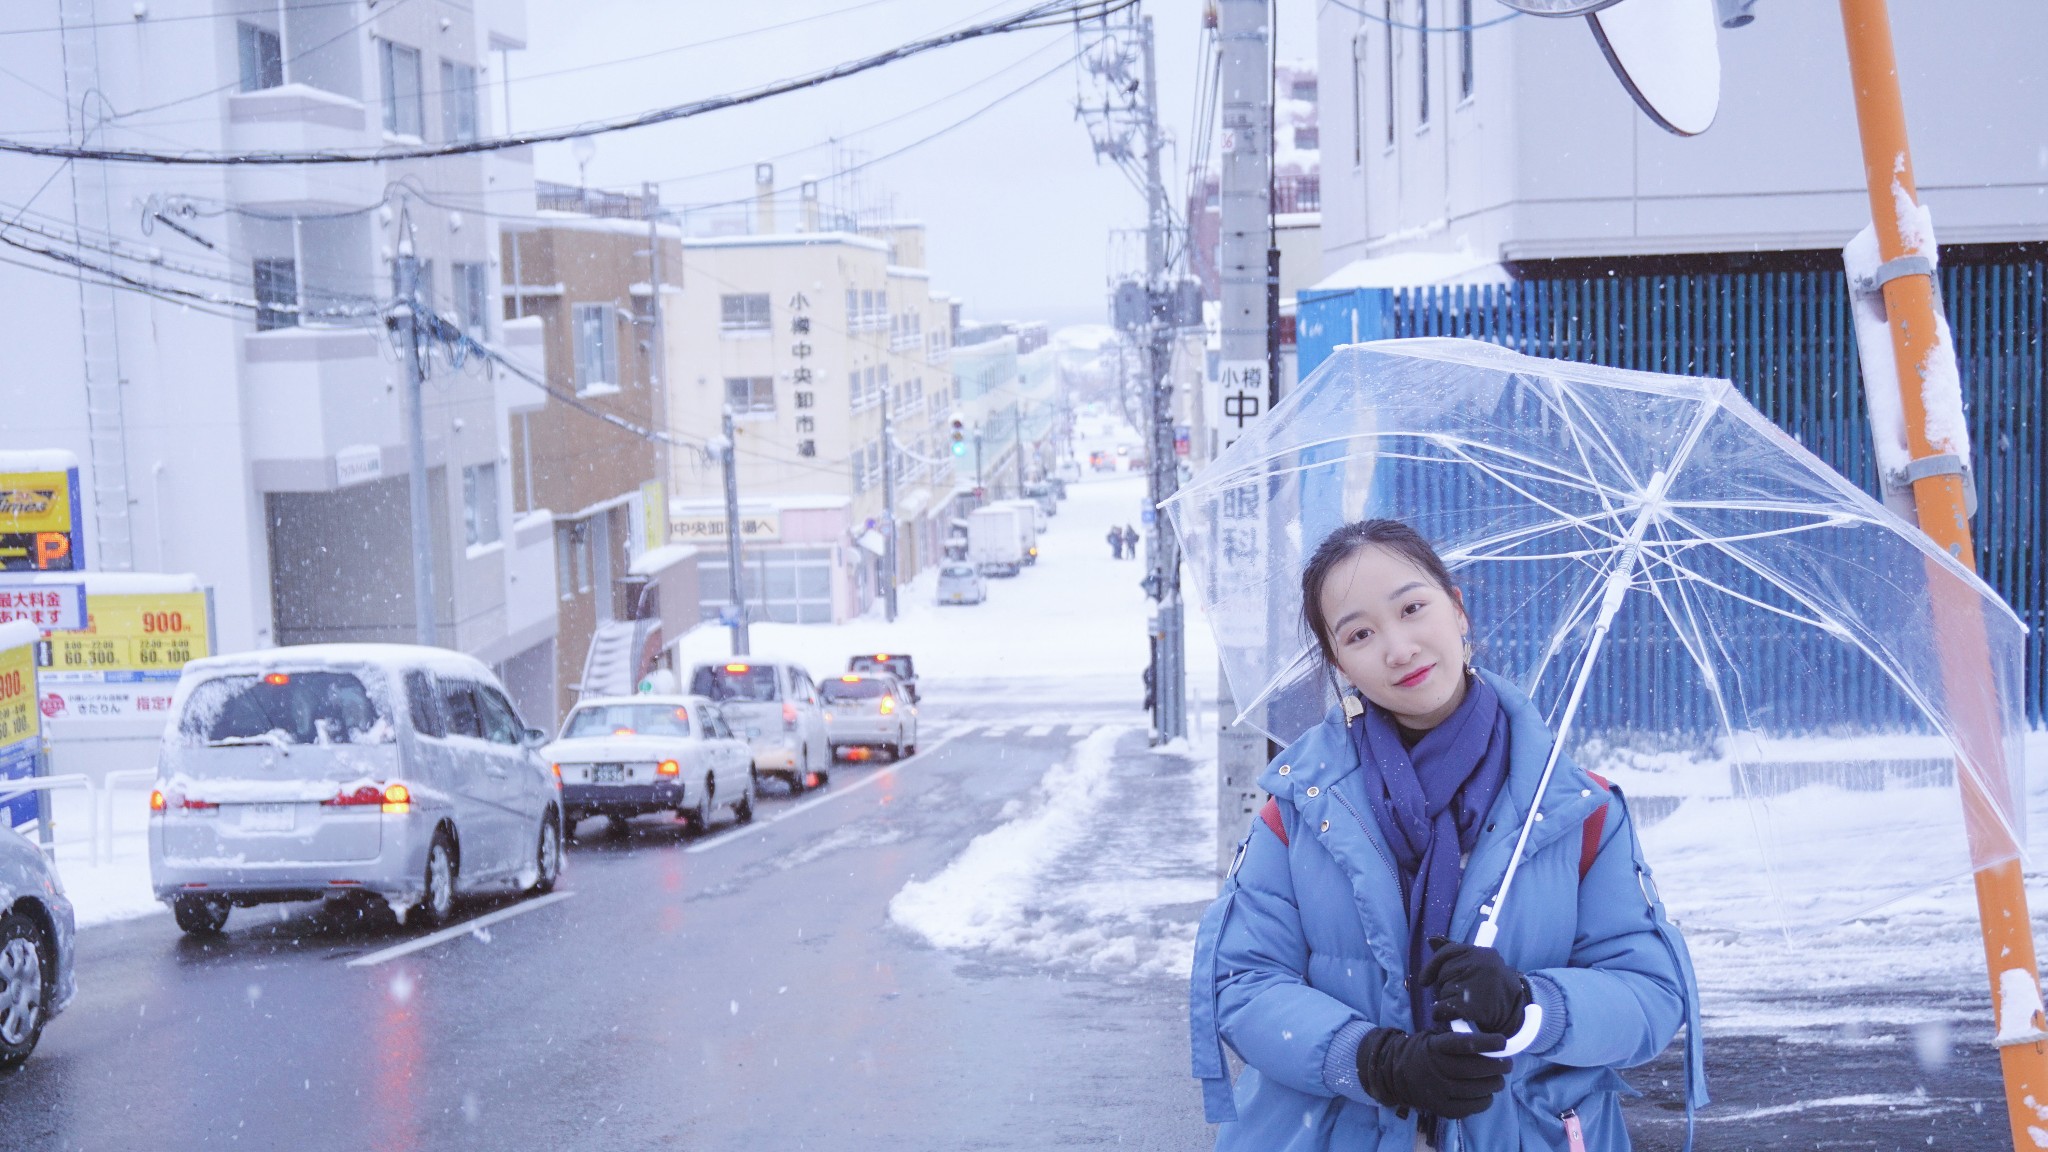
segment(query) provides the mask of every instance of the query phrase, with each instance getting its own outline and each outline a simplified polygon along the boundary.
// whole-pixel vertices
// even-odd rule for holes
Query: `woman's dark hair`
[[[1410,525],[1395,519],[1368,519],[1347,524],[1330,533],[1311,556],[1302,575],[1302,615],[1304,627],[1314,639],[1327,663],[1335,666],[1335,658],[1320,595],[1331,570],[1367,546],[1382,546],[1404,557],[1427,574],[1446,593],[1455,593],[1457,586],[1448,569],[1431,544]]]

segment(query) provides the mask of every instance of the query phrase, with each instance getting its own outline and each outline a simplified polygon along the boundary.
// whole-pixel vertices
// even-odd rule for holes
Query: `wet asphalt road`
[[[1176,1149],[1209,1142],[1186,1080],[1182,996],[1175,987],[1062,977],[934,952],[887,922],[887,901],[908,880],[936,872],[1072,746],[1070,738],[1013,735],[935,745],[898,767],[840,766],[828,788],[799,799],[761,802],[753,827],[691,838],[680,826],[643,817],[623,840],[604,839],[602,821],[586,822],[560,889],[574,895],[419,952],[363,968],[347,963],[421,934],[400,929],[367,932],[306,906],[237,911],[218,942],[182,939],[166,915],[90,931],[81,938],[82,993],[24,1069],[0,1084],[0,1145],[25,1149],[446,1149],[1035,1148],[1076,1143]],[[471,905],[473,915],[513,902]]]
[[[827,788],[800,798],[764,797],[754,826],[693,836],[677,824],[645,817],[617,840],[592,820],[571,851],[560,900],[472,902],[462,915],[509,917],[382,963],[350,965],[424,936],[420,929],[366,929],[308,905],[238,911],[218,941],[184,939],[164,915],[83,933],[80,995],[24,1069],[0,1081],[0,1149],[69,1150],[756,1149],[1207,1148],[1214,1142],[1186,1069],[1184,983],[1040,970],[1020,961],[936,951],[888,921],[887,902],[910,879],[933,876],[1073,748],[1074,731],[926,738],[926,752],[899,766],[841,765]],[[1998,1149],[2006,1138],[1994,1050],[1958,1037],[1940,1062],[1918,1060],[1910,1032],[1879,1029],[1869,1035],[1800,1038],[1709,1036],[1715,1106],[1700,1118],[1697,1149]],[[1645,1095],[1626,1104],[1636,1148],[1677,1152],[1684,1139],[1676,1049],[1628,1077]],[[1020,715],[1135,719],[1100,702],[1077,705],[1015,695],[1006,706]],[[1921,994],[1924,1005],[1982,1018],[1981,1005]],[[1873,998],[1900,1004],[1915,993],[1873,988]]]

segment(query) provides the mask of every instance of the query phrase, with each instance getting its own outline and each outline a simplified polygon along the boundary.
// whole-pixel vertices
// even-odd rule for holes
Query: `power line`
[[[61,158],[187,166],[275,165],[369,163],[475,154],[605,134],[676,121],[749,104],[854,76],[927,52],[984,37],[1045,28],[1105,16],[1135,5],[1139,0],[1050,0],[1005,18],[914,41],[875,54],[798,77],[624,117],[559,128],[442,145],[349,151],[219,153],[205,152],[167,153],[144,150],[37,144],[19,140],[0,140],[0,152]]]
[[[72,30],[119,28],[145,28],[151,25],[206,20],[237,18],[243,16],[274,16],[278,10],[276,2],[261,7],[224,12],[177,16],[138,16],[126,20],[0,30],[0,36],[10,36],[61,32]],[[294,0],[292,11],[354,6],[358,0]]]

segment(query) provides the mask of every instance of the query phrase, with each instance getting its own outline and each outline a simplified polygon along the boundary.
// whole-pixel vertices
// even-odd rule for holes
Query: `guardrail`
[[[118,792],[152,790],[157,778],[157,770],[153,767],[146,769],[125,769],[108,771],[102,778],[99,795],[98,822],[101,839],[105,846],[105,854],[108,859],[113,858],[116,833],[114,796]]]
[[[97,867],[102,861],[100,819],[102,811],[99,786],[83,774],[50,775],[0,781],[0,803],[30,792],[75,788],[82,789],[87,793],[88,834],[92,864]],[[38,836],[47,855],[53,855],[60,843],[47,833],[49,826],[44,825],[45,835]]]

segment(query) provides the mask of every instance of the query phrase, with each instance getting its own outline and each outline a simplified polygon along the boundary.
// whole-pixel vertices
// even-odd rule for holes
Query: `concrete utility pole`
[[[1170,373],[1171,346],[1175,329],[1167,253],[1169,211],[1161,164],[1164,143],[1159,120],[1152,17],[1142,17],[1143,89],[1143,122],[1147,196],[1146,271],[1150,305],[1148,333],[1147,414],[1150,421],[1150,501],[1153,511],[1147,531],[1157,601],[1154,728],[1162,742],[1184,737],[1187,731],[1185,711],[1184,620],[1179,578],[1180,556],[1177,541],[1158,508],[1178,489]]]
[[[749,655],[750,649],[743,584],[741,536],[738,502],[735,425],[732,408],[728,403],[723,411],[723,478],[726,509],[726,525],[729,583],[729,609],[732,619],[732,654],[736,656]]]
[[[662,301],[662,272],[659,195],[657,184],[643,183],[643,206],[649,224],[649,268],[650,272],[648,372],[650,400],[654,413],[653,426],[662,429],[669,427],[669,413],[666,403],[662,368],[665,358]],[[665,505],[672,473],[671,446],[664,438],[656,446],[662,497]],[[656,535],[659,540],[668,540],[668,525],[664,523]],[[666,518],[671,514],[664,505],[660,514]]]
[[[886,622],[896,621],[898,607],[897,592],[898,567],[894,470],[894,449],[890,403],[891,386],[885,383],[881,389],[883,487],[885,511],[883,532],[885,546],[883,584]]]
[[[410,233],[409,215],[400,222],[401,233],[396,264],[398,301],[394,313],[407,379],[405,397],[408,443],[410,512],[414,575],[415,617],[415,643],[428,646],[436,645],[436,611],[433,566],[434,549],[427,468],[423,407],[423,365],[421,361],[418,326],[418,264]]]
[[[1938,339],[1935,267],[1905,209],[1918,200],[1886,0],[1841,0],[1871,213],[1879,250],[1883,294],[1913,465],[1911,490],[1919,528],[1959,562],[1975,571],[1975,551],[1968,507],[1968,477],[1962,457],[1968,446],[1931,440],[1928,424],[1931,363]],[[2011,1137],[2015,1149],[2042,1146],[2040,1101],[2048,1096],[2048,1016],[2044,1016],[2019,845],[1996,814],[1984,780],[1957,767],[1972,859],[2001,861],[1978,869],[1974,876]],[[1972,749],[1979,764],[2019,771],[2003,757],[2003,735],[1993,707],[1988,643],[1976,605],[1943,594],[1930,603],[1948,700],[1966,700],[1959,740]],[[2003,776],[1987,783],[1994,789],[2004,785]]]
[[[1219,175],[1220,215],[1220,386],[1225,397],[1240,389],[1257,397],[1248,410],[1259,414],[1272,397],[1270,382],[1249,379],[1253,367],[1270,377],[1268,259],[1271,210],[1271,117],[1268,6],[1267,0],[1219,0],[1221,167]],[[1218,873],[1226,870],[1260,796],[1255,782],[1267,759],[1267,742],[1260,730],[1240,721],[1227,679],[1219,675],[1218,712]],[[1269,542],[1266,510],[1256,506],[1242,510],[1256,519],[1248,528]],[[1219,429],[1219,448],[1243,429],[1240,419],[1225,419]],[[1264,565],[1267,558],[1260,556],[1249,562]]]
[[[1013,405],[1013,438],[1015,454],[1016,498],[1021,498],[1025,496],[1026,473],[1024,448],[1022,438],[1022,409],[1020,400]]]

